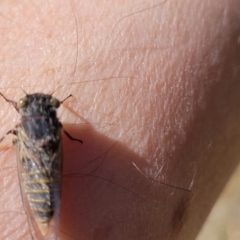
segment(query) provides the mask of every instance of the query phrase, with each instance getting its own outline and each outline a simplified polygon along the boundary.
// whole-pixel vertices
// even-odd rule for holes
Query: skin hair
[[[191,240],[195,239],[219,194],[239,162],[240,153],[239,74],[240,52],[239,44],[240,16],[240,3],[236,0],[209,1],[205,0],[159,1],[70,1],[55,0],[51,1],[7,1],[0,3],[1,58],[0,67],[1,74],[0,91],[9,99],[17,101],[27,93],[41,92],[51,93],[61,101],[71,93],[73,97],[64,102],[58,112],[59,118],[68,132],[74,137],[82,140],[84,144],[73,143],[63,135],[63,164],[64,172],[61,203],[60,238],[65,239],[101,240],[106,239],[136,239]],[[0,221],[0,238],[19,239],[30,238],[29,229],[22,205],[16,167],[16,154],[14,148],[10,148],[12,137],[8,136],[1,144],[0,199],[1,208]],[[19,122],[19,115],[4,99],[0,99],[1,128],[0,132],[2,136]]]

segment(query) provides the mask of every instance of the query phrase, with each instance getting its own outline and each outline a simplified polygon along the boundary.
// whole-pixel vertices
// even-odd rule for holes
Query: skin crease
[[[0,4],[1,13],[1,59],[0,63],[1,77],[1,92],[8,98],[16,101],[24,95],[22,88],[29,93],[40,92],[49,93],[54,92],[54,96],[61,100],[71,94],[73,98],[68,99],[58,111],[59,118],[63,124],[67,123],[64,128],[73,136],[83,140],[83,146],[71,141],[63,135],[64,154],[60,230],[60,239],[102,240],[107,239],[135,239],[190,240],[195,239],[210,210],[239,161],[240,128],[239,95],[239,55],[240,5],[238,0],[220,1],[216,4],[212,1],[130,1],[117,1],[113,3],[106,1],[49,1],[8,1]],[[2,149],[0,178],[1,204],[0,239],[31,239],[27,222],[22,206],[17,177],[15,149],[10,147],[12,137],[8,136],[1,144]],[[19,116],[15,109],[1,99],[1,137],[19,122]],[[174,187],[164,185],[158,182],[163,182]]]

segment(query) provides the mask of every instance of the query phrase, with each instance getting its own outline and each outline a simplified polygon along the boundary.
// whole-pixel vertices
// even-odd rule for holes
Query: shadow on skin
[[[182,190],[167,186],[147,178],[133,166],[132,161],[141,169],[147,167],[145,159],[141,158],[118,141],[112,140],[94,130],[90,125],[86,126],[79,125],[65,126],[65,129],[74,137],[82,140],[84,144],[69,140],[65,135],[63,141],[64,150],[63,167],[62,194],[61,204],[60,239],[107,240],[140,239],[160,239],[173,239],[171,232],[176,232],[176,228],[180,230],[183,216],[184,217],[187,205],[192,196],[192,192]],[[190,186],[178,186],[186,189]]]

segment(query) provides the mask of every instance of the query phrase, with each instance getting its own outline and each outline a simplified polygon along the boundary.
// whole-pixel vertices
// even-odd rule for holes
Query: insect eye
[[[55,98],[51,98],[50,102],[53,107],[58,108],[60,105],[60,101],[59,100]]]
[[[18,101],[17,107],[19,108],[22,108],[26,106],[28,103],[28,101],[27,97],[25,97],[21,99]]]

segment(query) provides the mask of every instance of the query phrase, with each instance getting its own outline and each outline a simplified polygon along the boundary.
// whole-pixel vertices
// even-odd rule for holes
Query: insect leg
[[[14,101],[6,98],[1,92],[0,94],[4,99],[4,100],[12,105],[13,105],[14,108],[19,112],[17,105],[17,102]]]
[[[13,130],[9,130],[0,140],[0,142],[2,142],[8,134],[12,134],[17,135],[17,131],[15,129]]]
[[[67,137],[71,140],[80,142],[82,145],[83,141],[82,140],[74,138],[64,129],[63,130],[63,131]]]

